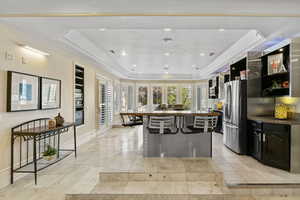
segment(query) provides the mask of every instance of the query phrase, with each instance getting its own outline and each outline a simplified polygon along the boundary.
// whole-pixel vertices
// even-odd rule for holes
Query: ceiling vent
[[[165,42],[170,42],[174,40],[171,38],[165,37],[167,38],[163,38],[164,43]]]
[[[209,56],[214,56],[215,54],[215,52],[211,52],[210,51]]]
[[[108,51],[113,54],[115,54],[115,51],[113,50]]]

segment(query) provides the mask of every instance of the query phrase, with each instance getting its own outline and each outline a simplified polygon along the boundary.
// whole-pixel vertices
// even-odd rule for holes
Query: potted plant
[[[46,161],[50,161],[52,160],[56,157],[57,151],[54,147],[52,147],[49,145],[47,145],[47,147],[46,151],[43,152],[43,159],[48,160]]]

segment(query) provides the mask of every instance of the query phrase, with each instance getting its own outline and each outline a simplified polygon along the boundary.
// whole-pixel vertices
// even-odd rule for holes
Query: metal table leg
[[[76,132],[76,125],[73,126],[74,132],[73,131],[74,135],[74,148],[75,154],[75,158],[77,158],[77,145]]]
[[[36,150],[36,136],[34,136],[33,146],[34,144],[33,149],[33,158],[34,170],[35,182],[35,186],[37,183],[37,165]]]
[[[14,181],[14,173],[13,175],[14,171],[14,134],[11,134],[11,179],[10,181],[12,185]]]

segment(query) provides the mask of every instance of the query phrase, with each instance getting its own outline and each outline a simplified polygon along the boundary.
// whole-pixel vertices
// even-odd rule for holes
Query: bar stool
[[[143,121],[142,116],[137,116],[128,114],[124,115],[126,114],[121,114],[122,124],[124,126],[128,126],[132,127],[133,126],[142,125],[143,123]]]
[[[174,116],[149,116],[148,124],[147,129],[148,129],[150,134],[174,134],[178,133],[179,129],[177,128],[176,117]]]
[[[162,145],[165,144],[168,137],[167,135],[177,134],[179,130],[177,127],[177,123],[176,118],[175,116],[149,116],[148,120],[148,124],[147,128],[149,132],[151,138],[156,138],[157,140],[156,145],[158,145],[158,147],[152,147],[157,149],[160,156],[161,157],[165,157],[165,154],[168,154],[167,145]]]
[[[217,120],[218,120],[217,116],[194,116],[193,121],[193,123],[186,123],[187,119],[184,117],[182,124],[183,124],[181,128],[182,133],[187,134],[206,133],[212,133],[215,129],[217,125]]]
[[[200,144],[205,146],[209,144],[207,143],[203,143],[203,137],[206,138],[210,138],[210,149],[208,153],[209,153],[210,157],[212,156],[212,133],[216,127],[218,118],[215,116],[194,116],[190,122],[186,118],[188,117],[184,117],[182,121],[183,124],[181,128],[181,131],[186,137],[188,148],[189,156],[193,157],[197,157],[201,148]],[[203,134],[203,136],[199,137],[199,134]]]

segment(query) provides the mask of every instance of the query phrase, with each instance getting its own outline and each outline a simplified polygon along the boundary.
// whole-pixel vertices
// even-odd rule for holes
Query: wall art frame
[[[61,108],[61,80],[47,77],[40,77],[40,109],[42,110],[57,109]]]
[[[39,110],[40,108],[40,80],[39,76],[23,73],[22,72],[8,71],[7,74],[7,112],[13,112],[30,111]]]

